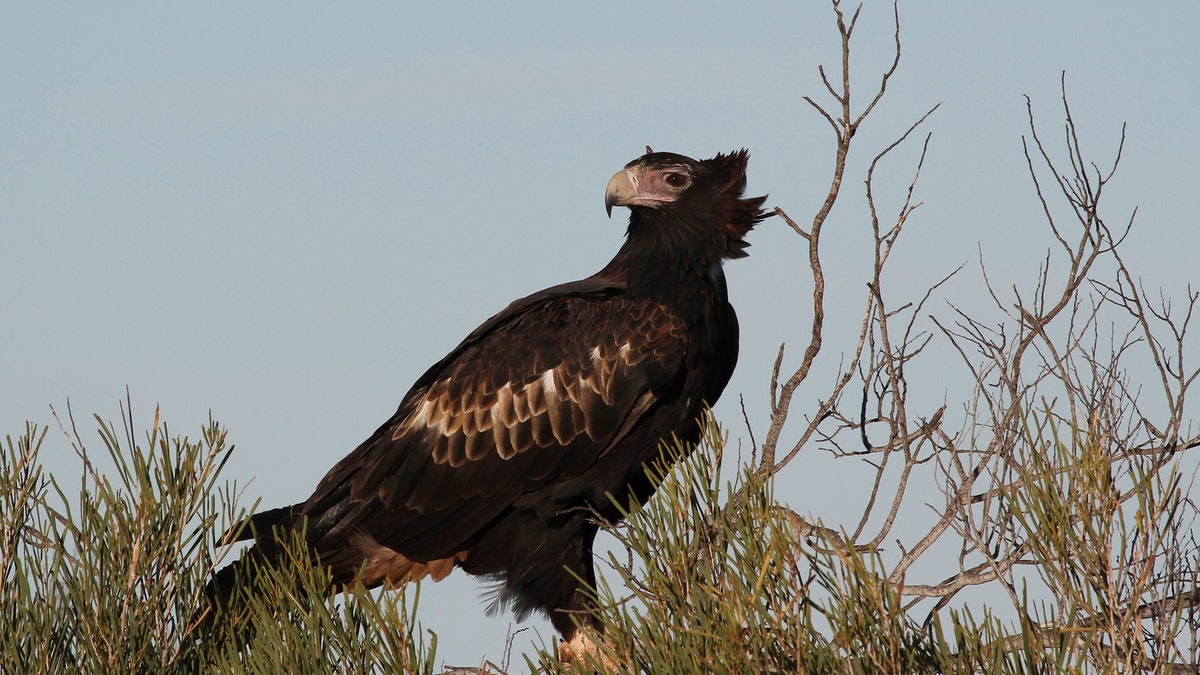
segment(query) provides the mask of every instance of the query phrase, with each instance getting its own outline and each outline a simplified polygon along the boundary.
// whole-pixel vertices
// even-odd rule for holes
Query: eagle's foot
[[[596,668],[598,673],[619,673],[623,671],[617,663],[608,656],[604,649],[587,637],[584,631],[577,631],[570,639],[560,642],[558,653],[559,660],[565,666],[583,666]]]

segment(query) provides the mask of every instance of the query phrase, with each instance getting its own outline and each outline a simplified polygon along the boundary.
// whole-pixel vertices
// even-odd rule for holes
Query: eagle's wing
[[[309,536],[317,551],[342,549],[347,538],[366,534],[375,542],[417,560],[448,556],[523,494],[555,481],[576,477],[595,464],[664,397],[676,393],[683,377],[687,340],[686,328],[672,312],[656,303],[623,295],[620,287],[585,281],[556,287],[517,302],[484,324],[417,382],[391,420],[329,472],[301,511],[308,517]]]

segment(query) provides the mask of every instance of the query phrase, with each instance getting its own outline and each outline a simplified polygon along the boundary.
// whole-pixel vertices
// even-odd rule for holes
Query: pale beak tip
[[[632,198],[637,194],[635,179],[631,177],[629,170],[623,170],[616,173],[610,180],[606,188],[605,201],[606,211],[610,219],[613,206],[624,206],[632,203]]]

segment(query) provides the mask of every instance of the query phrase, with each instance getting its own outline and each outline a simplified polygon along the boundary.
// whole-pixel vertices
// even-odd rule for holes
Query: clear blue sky
[[[270,506],[302,500],[328,468],[386,419],[414,379],[482,320],[518,296],[596,271],[613,254],[623,234],[624,211],[606,220],[601,197],[607,178],[646,146],[702,157],[747,146],[752,154],[748,187],[803,220],[827,189],[831,144],[828,126],[801,99],[822,96],[816,65],[835,68],[839,57],[831,10],[824,2],[664,3],[277,3],[182,6],[146,2],[103,5],[22,2],[0,10],[0,433],[18,434],[25,420],[49,423],[49,405],[114,418],[128,384],[138,422],[149,425],[157,403],[174,432],[195,435],[211,409],[239,449],[225,471]],[[945,103],[926,128],[935,134],[917,197],[924,202],[894,260],[894,293],[917,292],[983,249],[1005,285],[1028,277],[1047,247],[1021,154],[1027,92],[1049,136],[1059,138],[1059,77],[1063,70],[1085,143],[1098,161],[1110,159],[1122,121],[1129,124],[1125,161],[1110,194],[1114,218],[1139,205],[1139,221],[1127,255],[1151,285],[1178,294],[1195,278],[1200,93],[1197,3],[976,3],[926,1],[901,4],[903,59],[887,99],[862,135],[845,196],[858,199],[865,158],[939,100]],[[761,439],[770,366],[779,342],[801,343],[808,315],[802,241],[776,220],[752,234],[751,256],[727,267],[745,338],[741,362],[718,413],[743,438],[737,399],[742,394]],[[439,633],[442,659],[459,665],[501,656],[508,617],[482,621],[476,582],[458,579],[425,589],[421,620]],[[867,264],[861,200],[837,210],[827,232],[831,299],[826,369],[835,367],[855,323]],[[812,467],[789,477],[780,493],[792,506],[836,522],[857,503],[849,482],[812,452]],[[864,95],[890,58],[891,5],[867,1],[853,63]],[[75,460],[64,440],[52,433],[44,454],[51,469],[71,470]],[[958,303],[982,301],[974,265],[951,293]],[[934,372],[923,385],[933,398],[962,396]],[[889,169],[901,182],[910,172],[914,146]],[[907,183],[893,181],[884,194],[896,197]],[[548,622],[530,624],[549,637]]]

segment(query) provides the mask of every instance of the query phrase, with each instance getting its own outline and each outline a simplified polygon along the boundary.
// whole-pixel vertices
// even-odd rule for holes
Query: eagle
[[[744,198],[748,153],[745,149],[704,160],[648,150],[616,173],[607,184],[604,202],[610,218],[614,205],[630,208],[626,240],[609,263],[590,277],[557,285],[517,300],[482,324],[416,381],[389,419],[325,475],[307,501],[253,515],[240,537],[256,541],[239,560],[214,574],[208,592],[218,603],[232,595],[248,565],[278,563],[282,533],[300,533],[314,558],[332,574],[331,593],[357,581],[370,588],[428,577],[439,581],[456,568],[499,582],[489,613],[507,607],[521,620],[534,611],[546,614],[563,639],[560,654],[567,659],[587,648],[579,626],[603,629],[591,615],[586,586],[594,586],[593,542],[601,523],[620,521],[619,504],[644,504],[656,489],[643,470],[664,441],[698,442],[705,409],[716,403],[735,369],[740,329],[728,297],[723,261],[746,256],[746,234],[769,214],[761,209],[766,197]]]

